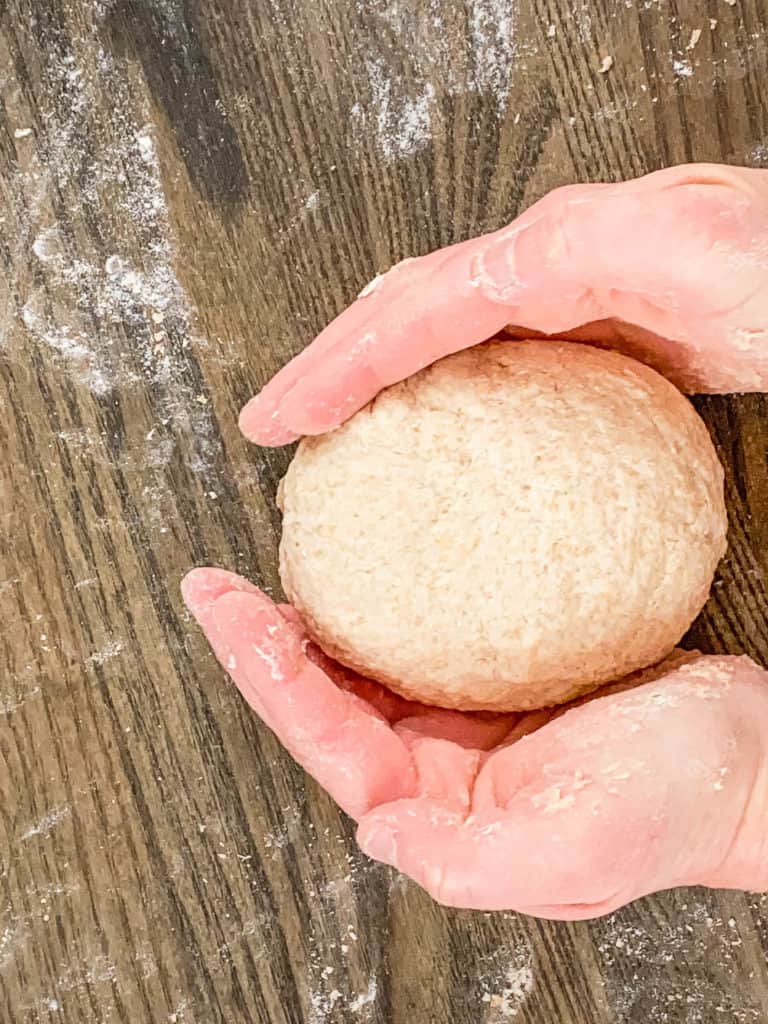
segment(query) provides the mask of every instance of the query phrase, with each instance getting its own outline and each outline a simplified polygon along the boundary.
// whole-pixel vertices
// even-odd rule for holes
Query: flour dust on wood
[[[478,1000],[483,1015],[482,1019],[489,1024],[502,1024],[515,1018],[521,1013],[535,985],[535,956],[531,947],[526,943],[514,948],[502,947],[483,959],[479,979],[479,993]]]
[[[27,338],[57,363],[60,372],[104,402],[140,391],[150,395],[158,414],[158,432],[145,443],[150,452],[178,450],[192,471],[204,472],[219,454],[208,401],[202,390],[193,355],[209,343],[196,331],[196,313],[175,273],[176,254],[147,94],[137,88],[126,60],[106,52],[100,44],[99,4],[90,31],[53,49],[44,72],[44,92],[35,127],[16,130],[18,166],[11,182],[8,208],[18,251],[15,265],[21,268],[11,286],[3,332],[9,359],[24,357],[8,345],[8,335],[14,319]],[[15,117],[24,124],[31,119],[17,99]]]
[[[710,1024],[717,1020],[734,1024],[761,1024],[764,1020],[763,1009],[754,991],[739,990],[733,986],[732,979],[745,938],[753,928],[749,914],[723,915],[722,904],[710,890],[680,890],[668,896],[673,901],[668,918],[649,913],[651,900],[637,905],[642,911],[641,922],[632,910],[620,911],[590,925],[605,981],[606,997],[616,1024],[633,1024],[641,1020],[651,1020],[656,1024]]]
[[[516,4],[506,0],[476,0],[469,5],[465,23],[448,23],[456,12],[439,0],[416,6],[406,0],[375,0],[364,5],[370,35],[361,38],[359,54],[364,67],[365,92],[354,104],[351,111],[354,140],[360,146],[372,140],[386,163],[409,157],[430,143],[437,120],[442,117],[440,91],[451,97],[475,94],[482,98],[488,111],[493,111],[499,120],[505,116],[512,76],[520,51],[515,38]],[[467,40],[465,51],[457,61],[450,30],[462,32]]]

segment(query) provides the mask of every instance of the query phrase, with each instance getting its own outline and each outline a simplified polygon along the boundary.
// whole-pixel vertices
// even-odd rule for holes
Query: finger
[[[507,739],[519,716],[515,714],[474,713],[417,705],[418,710],[403,717],[397,722],[396,731],[406,739],[424,736],[445,741],[468,750],[489,751]]]
[[[622,864],[627,878],[634,874],[632,860],[637,857],[637,838],[625,844],[619,830],[603,846],[595,845],[586,861],[582,854],[584,829],[591,827],[590,810],[586,805],[559,820],[551,813],[471,813],[443,800],[409,799],[375,808],[360,821],[357,837],[362,851],[408,875],[442,905],[479,910],[514,910],[532,912],[529,908],[548,907],[548,916],[570,919],[604,913],[603,907],[614,908],[635,898],[634,891],[610,890],[622,873],[617,864]]]
[[[410,751],[418,777],[418,797],[439,802],[441,806],[468,814],[472,795],[472,787],[484,755],[480,750],[465,748],[447,740],[425,735],[403,733],[398,729],[398,733],[404,740]]]
[[[556,920],[589,920],[617,909],[634,898],[630,893],[618,892],[605,895],[599,881],[601,856],[609,851],[596,850],[595,862],[588,871],[574,865],[573,851],[568,849],[568,838],[557,834],[549,821],[536,821],[524,832],[517,821],[466,815],[465,811],[437,800],[410,800],[375,809],[361,820],[356,837],[362,850],[369,856],[400,870],[422,886],[436,901],[446,906],[487,911],[511,910]],[[546,892],[551,900],[557,897],[550,880],[570,873],[569,892],[578,891],[590,900],[543,903],[530,902]]]
[[[296,760],[323,786],[348,814],[357,817],[376,804],[415,791],[413,762],[402,740],[394,734],[385,720],[355,695],[341,690],[304,655],[302,632],[284,619],[275,605],[257,590],[239,588],[221,592],[227,581],[219,576],[215,581],[204,576],[185,583],[185,595],[191,593],[190,609],[203,627],[217,655],[250,705],[276,734]],[[204,592],[213,599],[206,604],[198,600]]]
[[[364,853],[401,871],[420,885],[438,902],[447,906],[488,911],[526,908],[544,891],[554,897],[554,889],[542,885],[543,878],[560,877],[572,862],[565,839],[552,831],[551,823],[534,819],[522,830],[520,821],[495,815],[469,816],[462,809],[434,799],[409,799],[376,808],[361,820],[356,837]],[[586,894],[589,883],[587,879],[581,890]],[[567,913],[557,915],[567,919]]]
[[[307,657],[321,668],[337,686],[354,694],[364,701],[390,722],[394,723],[407,716],[422,714],[428,710],[435,711],[415,702],[409,701],[380,684],[360,675],[326,655],[316,644],[310,642],[306,649]],[[284,606],[290,609],[291,619],[300,624],[300,617],[291,606]]]
[[[463,712],[435,707],[406,699],[383,685],[360,675],[326,655],[315,643],[311,642],[306,645],[306,656],[321,668],[337,686],[358,696],[390,722],[402,737],[417,735],[444,739],[469,749],[489,750],[500,743],[510,731],[517,717],[514,713],[501,715],[483,712]],[[295,609],[289,605],[280,605],[280,612],[290,621],[301,626],[301,620]]]
[[[470,807],[473,786],[479,770],[489,751],[504,739],[515,721],[515,715],[467,714],[445,709],[425,708],[420,713],[400,720],[394,726],[394,730],[402,739],[411,753],[418,779],[418,792],[420,797],[440,802],[444,806],[467,813]]]
[[[365,347],[370,337],[367,332],[367,324],[381,314],[383,308],[406,287],[415,288],[430,275],[450,249],[437,251],[418,258],[406,258],[394,266],[384,275],[380,275],[362,290],[357,300],[332,321],[309,346],[278,372],[262,391],[243,408],[240,417],[240,428],[247,438],[263,444],[284,444],[296,438],[281,420],[278,409],[281,399],[300,379],[311,371],[328,351],[336,346],[341,338],[351,333],[358,339],[358,347]]]
[[[202,567],[191,570],[182,580],[181,587],[182,596],[187,607],[201,627],[220,661],[222,657],[216,647],[218,639],[213,623],[213,608],[217,599],[227,593],[232,592],[259,593],[258,588],[248,580],[234,573],[214,567]]]
[[[560,189],[541,200],[508,227],[416,261],[384,281],[386,304],[361,299],[338,317],[315,343],[246,408],[242,426],[248,436],[259,443],[278,444],[303,433],[320,433],[339,424],[384,388],[441,357],[491,337],[509,323],[550,334],[565,333],[588,323],[610,319],[629,324],[625,347],[630,354],[645,360],[689,391],[757,390],[768,386],[768,298],[764,266],[768,243],[768,172],[695,165],[672,169],[617,186],[585,185]]]

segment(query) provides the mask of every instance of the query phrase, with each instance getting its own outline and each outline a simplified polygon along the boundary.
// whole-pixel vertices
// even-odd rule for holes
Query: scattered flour
[[[305,826],[305,817],[302,807],[290,805],[282,809],[283,819],[281,827],[265,834],[263,838],[263,843],[266,849],[272,851],[272,858],[280,856],[283,849],[292,843],[303,834]]]
[[[29,931],[25,921],[21,920],[14,920],[0,930],[0,971],[10,964],[27,942]]]
[[[71,813],[71,808],[65,805],[51,809],[43,817],[33,824],[21,835],[21,840],[27,840],[37,836],[46,837],[52,832],[64,821],[70,817]]]
[[[4,716],[9,715],[21,708],[32,698],[38,696],[41,692],[40,686],[36,686],[22,696],[15,696],[0,694],[0,716]]]
[[[630,1024],[647,1020],[657,1024],[711,1024],[714,1020],[734,1024],[760,1024],[764,1021],[759,992],[750,986],[741,987],[727,981],[740,959],[741,936],[736,918],[723,919],[719,911],[719,895],[705,890],[683,890],[665,897],[672,902],[663,918],[645,911],[639,918],[636,907],[620,911],[590,926],[603,968],[607,998],[615,1024]],[[674,970],[673,965],[684,965],[684,969]]]
[[[528,995],[533,989],[533,975],[529,966],[510,970],[505,979],[504,985],[500,992],[494,993],[486,993],[483,997],[483,1002],[490,1004],[491,1009],[495,1011],[497,1015],[504,1019],[511,1018],[517,1016],[524,1005]]]
[[[328,1018],[328,1014],[333,1011],[335,1005],[341,997],[341,993],[335,988],[330,990],[327,994],[319,991],[313,991],[310,995],[310,1002],[308,1024],[325,1024]]]
[[[358,907],[367,900],[366,879],[385,876],[385,869],[364,857],[343,834],[334,837],[330,828],[323,830],[322,837],[317,836],[314,827],[310,826],[310,848],[317,838],[326,847],[333,842],[348,849],[339,859],[346,862],[338,877],[315,881],[316,887],[310,890],[311,905],[317,908],[317,920],[310,923],[308,958],[309,1003],[307,1013],[307,1024],[327,1024],[338,1021],[363,1024],[376,1016],[376,1004],[380,989],[375,962],[370,961],[359,939]],[[360,968],[365,971],[364,989],[360,983]],[[327,931],[327,921],[334,921],[333,931]]]
[[[114,982],[118,975],[117,967],[107,956],[99,953],[94,956],[66,966],[64,970],[58,977],[57,986],[63,992],[71,991],[82,987]]]
[[[593,38],[593,24],[590,6],[584,3],[578,4],[578,3],[573,6],[572,17],[576,34],[580,42],[585,43],[591,42]]]
[[[78,957],[60,965],[52,987],[60,994],[76,993],[87,998],[94,996],[92,990],[100,986],[114,986],[119,980],[118,968],[105,954],[97,953],[89,957]],[[25,1007],[33,1012],[35,1016],[26,1016],[18,1018],[19,1022],[47,1020],[47,1014],[58,1012],[64,1008],[60,1000],[49,995],[38,999]],[[106,1021],[108,1015],[98,1019]],[[77,1020],[85,1019],[78,1015]],[[89,1016],[88,1020],[94,1019]]]
[[[17,314],[30,339],[53,354],[64,372],[100,399],[140,389],[149,395],[161,418],[159,430],[167,442],[165,454],[177,446],[188,467],[197,473],[211,469],[220,452],[209,404],[199,402],[200,390],[193,353],[209,343],[196,332],[196,312],[175,273],[176,255],[148,99],[135,92],[126,58],[116,57],[100,49],[94,60],[93,39],[74,39],[65,55],[52,53],[46,67],[48,92],[60,98],[56,109],[42,110],[38,144],[21,165],[11,189],[20,255],[13,263],[23,268],[29,249],[46,271],[45,290],[32,275],[13,282],[19,299]],[[88,209],[88,219],[58,220],[62,209]],[[111,108],[105,113],[101,97],[110,96]],[[142,253],[139,265],[125,252]]]
[[[746,162],[750,166],[763,168],[768,167],[768,142],[761,142],[754,146],[747,155]]]
[[[475,90],[491,95],[501,113],[509,94],[514,54],[513,42],[516,16],[514,3],[509,0],[480,0],[470,5],[470,33],[472,44],[472,58],[473,72],[471,84]]]
[[[408,156],[424,146],[429,140],[431,133],[431,121],[435,92],[432,83],[426,83],[418,95],[395,98],[393,81],[385,61],[381,58],[367,62],[367,73],[371,91],[372,107],[367,110],[357,103],[353,109],[353,118],[364,129],[371,126],[383,157],[389,161]]]
[[[106,662],[118,656],[125,649],[125,644],[123,640],[119,639],[112,639],[92,654],[91,654],[87,660],[89,664],[101,666]]]
[[[154,166],[156,162],[156,156],[155,149],[151,134],[146,132],[137,136],[138,148],[141,159],[147,164]]]
[[[47,924],[51,919],[53,905],[62,897],[66,897],[79,890],[79,884],[67,885],[57,883],[38,884],[25,887],[25,895],[29,909],[23,913],[13,913],[10,903],[3,907],[0,917],[0,973],[7,967],[11,967],[34,941],[34,928],[38,923]]]
[[[86,335],[66,324],[58,326],[46,315],[38,304],[41,299],[39,294],[22,306],[21,317],[31,335],[57,352],[75,371],[80,381],[86,384],[96,395],[105,396],[112,390],[113,383],[109,375],[101,366],[96,352],[90,347]]]
[[[693,67],[690,61],[686,59],[673,59],[672,67],[675,74],[678,78],[690,78],[693,74]]]
[[[365,992],[359,995],[350,1001],[348,1008],[350,1012],[357,1013],[366,1006],[375,1002],[378,988],[376,978],[372,976]]]
[[[387,163],[408,157],[425,147],[431,140],[435,119],[441,116],[439,99],[433,83],[438,80],[448,95],[482,94],[489,99],[499,119],[505,115],[514,64],[520,52],[515,43],[516,5],[508,0],[473,0],[468,9],[468,50],[462,59],[449,52],[447,17],[451,14],[441,0],[429,0],[418,8],[404,0],[365,0],[365,13],[374,15],[382,30],[364,41],[365,69],[368,85],[368,95],[354,104],[351,112],[356,141],[361,144],[371,138]]]
[[[533,990],[535,979],[535,960],[533,951],[528,945],[512,950],[503,948],[493,953],[491,957],[487,958],[490,962],[490,970],[485,971],[480,978],[480,1002],[488,1007],[489,1014],[487,1018],[488,1022],[505,1021],[517,1017],[524,1007],[528,997]]]

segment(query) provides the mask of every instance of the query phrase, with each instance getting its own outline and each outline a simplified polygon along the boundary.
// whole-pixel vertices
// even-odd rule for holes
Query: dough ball
[[[279,561],[284,589],[319,645],[340,662],[412,699],[451,708],[500,710],[529,709],[560,703],[665,658],[702,608],[727,541],[723,473],[707,430],[688,400],[655,371],[623,355],[582,344],[547,341],[496,341],[453,354],[387,390],[336,431],[302,441],[282,485],[283,530]]]

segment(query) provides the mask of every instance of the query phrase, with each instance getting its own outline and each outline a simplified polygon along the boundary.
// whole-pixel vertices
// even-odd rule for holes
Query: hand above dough
[[[666,169],[626,183],[575,185],[555,190],[501,230],[399,264],[374,282],[243,409],[240,425],[248,438],[263,445],[282,445],[302,435],[323,433],[347,419],[381,390],[444,356],[487,339],[513,324],[511,333],[529,337],[540,333],[606,344],[650,364],[687,392],[768,391],[768,172],[713,165],[692,165]]]
[[[443,904],[486,910],[509,909],[556,919],[581,919],[607,913],[642,895],[680,884],[768,890],[768,674],[746,658],[676,655],[628,688],[615,685],[570,708],[515,715],[462,714],[409,703],[331,662],[308,641],[292,609],[277,606],[246,580],[218,569],[196,569],[184,580],[184,598],[245,698],[296,759],[359,824],[358,840],[364,852],[405,872]]]

